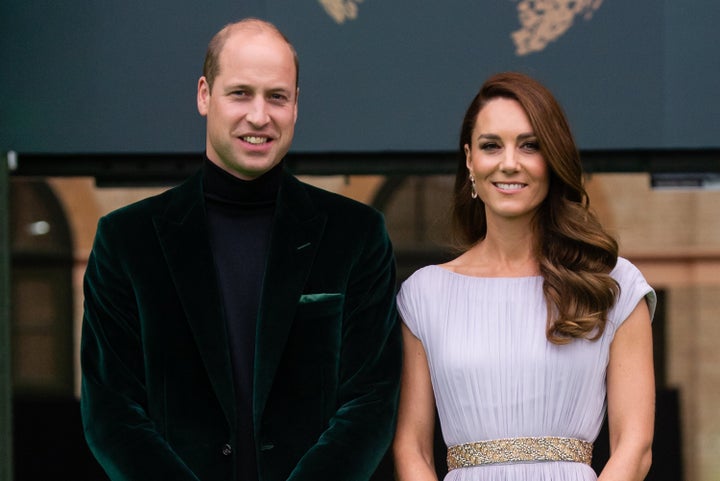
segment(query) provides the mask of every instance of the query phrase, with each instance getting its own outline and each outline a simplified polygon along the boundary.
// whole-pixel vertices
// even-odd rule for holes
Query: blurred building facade
[[[660,295],[661,305],[654,325],[658,389],[676,391],[679,407],[678,463],[682,460],[682,478],[688,481],[713,481],[720,478],[720,411],[716,410],[720,402],[720,283],[720,191],[652,190],[648,174],[596,174],[588,177],[586,184],[592,206],[605,226],[619,239],[621,255],[635,263]],[[13,179],[14,202],[10,203],[13,222],[13,387],[16,396],[79,396],[79,366],[78,351],[82,311],[82,279],[99,216],[135,200],[161,192],[164,188],[97,188],[92,177],[33,180]],[[441,262],[453,255],[449,245],[449,203],[453,180],[450,175],[370,176],[346,176],[302,177],[306,181],[377,207],[384,212],[397,257],[400,281],[424,264]]]

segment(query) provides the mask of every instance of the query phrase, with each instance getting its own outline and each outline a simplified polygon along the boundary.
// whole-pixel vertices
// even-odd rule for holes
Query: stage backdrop
[[[386,0],[121,0],[3,0],[0,5],[0,150],[41,153],[142,153],[202,151],[204,144],[204,122],[195,109],[195,93],[206,44],[213,33],[227,22],[252,14],[275,22],[296,46],[301,59],[300,113],[294,150],[298,152],[329,151],[442,151],[454,149],[462,113],[484,79],[495,71],[518,70],[531,74],[552,88],[566,109],[581,149],[719,148],[720,96],[720,63],[716,49],[720,41],[720,7],[715,0],[660,1],[656,0],[422,0],[408,1]]]

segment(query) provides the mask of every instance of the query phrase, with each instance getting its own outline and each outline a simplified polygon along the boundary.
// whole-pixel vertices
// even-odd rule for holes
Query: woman
[[[654,385],[651,327],[656,295],[636,268],[618,255],[617,243],[603,229],[589,209],[579,156],[562,109],[547,89],[523,74],[505,73],[488,78],[466,112],[459,141],[463,155],[455,181],[453,213],[456,232],[465,252],[446,264],[421,268],[404,283],[398,296],[398,307],[403,320],[404,362],[399,417],[393,448],[399,481],[436,480],[432,444],[436,404],[448,453],[448,481],[643,480],[650,466],[654,411]],[[611,455],[598,479],[590,464],[592,445],[601,427],[607,405]]]

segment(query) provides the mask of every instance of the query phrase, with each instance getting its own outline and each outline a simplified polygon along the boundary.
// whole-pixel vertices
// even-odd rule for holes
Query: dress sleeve
[[[639,269],[627,260],[623,258],[618,258],[617,265],[610,274],[618,283],[620,287],[620,292],[615,305],[610,312],[609,317],[609,322],[616,331],[632,312],[640,301],[644,299],[647,303],[649,308],[651,322],[654,315],[657,302],[657,298],[654,290],[647,282]]]
[[[417,312],[420,312],[418,304],[420,297],[418,293],[419,289],[418,280],[418,274],[415,273],[405,281],[402,284],[397,297],[397,303],[398,311],[402,321],[408,328],[415,337],[420,338]]]

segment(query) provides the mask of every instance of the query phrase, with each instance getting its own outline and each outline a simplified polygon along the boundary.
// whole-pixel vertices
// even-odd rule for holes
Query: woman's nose
[[[516,172],[519,168],[519,164],[516,155],[515,149],[507,149],[504,154],[500,164],[500,169],[504,172]]]

